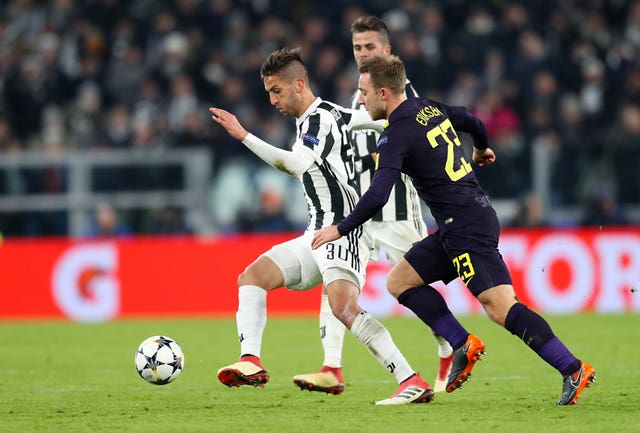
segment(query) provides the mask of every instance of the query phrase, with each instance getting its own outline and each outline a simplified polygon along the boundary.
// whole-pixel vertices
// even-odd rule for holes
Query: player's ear
[[[385,55],[389,55],[391,52],[391,47],[388,43],[384,48],[383,50],[383,54]]]
[[[297,93],[301,93],[305,86],[305,81],[301,78],[299,78],[294,81],[294,88],[296,92]]]

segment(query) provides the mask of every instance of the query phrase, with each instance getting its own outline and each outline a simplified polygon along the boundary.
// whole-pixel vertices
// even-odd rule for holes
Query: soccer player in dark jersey
[[[392,189],[389,200],[382,209],[373,216],[370,222],[374,239],[374,253],[384,250],[391,264],[395,265],[413,245],[427,236],[427,229],[422,213],[420,199],[409,177],[401,173]],[[294,376],[293,382],[303,389],[334,394],[341,394],[345,388],[342,373],[342,350],[345,331],[345,326],[332,314],[326,294],[322,293],[319,318],[320,332],[324,355],[323,366],[319,371]],[[389,55],[391,51],[389,32],[383,20],[374,16],[361,16],[351,24],[352,44],[354,58],[358,64],[364,59],[378,55]],[[374,174],[374,160],[379,132],[369,129],[352,131],[356,174],[356,187],[360,196],[368,189]],[[452,363],[453,351],[449,344],[444,338],[436,336],[440,360],[437,374],[433,384],[434,392],[444,391]],[[352,97],[352,108],[366,112],[365,108],[359,101],[361,93],[357,90]],[[405,93],[410,97],[419,96],[408,79],[405,88]]]
[[[455,391],[468,377],[475,363],[484,350],[484,343],[465,329],[453,316],[439,292],[425,283],[438,280],[449,281],[459,276],[482,305],[490,319],[520,338],[546,362],[560,372],[563,378],[562,396],[556,405],[574,405],[583,390],[595,380],[595,369],[589,364],[576,358],[554,333],[547,322],[539,315],[517,300],[508,270],[498,249],[500,226],[489,198],[479,184],[461,146],[458,131],[469,133],[474,141],[472,160],[481,166],[494,161],[496,156],[489,147],[484,124],[463,107],[452,107],[428,99],[408,98],[404,95],[405,70],[402,61],[394,56],[379,56],[362,62],[359,66],[361,99],[373,119],[387,119],[388,125],[378,141],[378,157],[376,174],[369,190],[364,194],[354,210],[339,224],[323,228],[314,235],[312,247],[317,248],[326,242],[340,238],[366,222],[387,201],[391,187],[402,171],[411,177],[421,198],[425,201],[438,225],[438,231],[412,248],[390,273],[387,285],[390,292],[438,334],[446,338],[454,349],[453,366],[447,384],[447,392]]]
[[[271,103],[282,113],[296,118],[296,137],[291,151],[280,149],[249,133],[233,114],[219,108],[210,108],[213,120],[271,166],[300,180],[308,205],[310,217],[305,233],[296,238],[274,246],[254,260],[238,278],[238,309],[236,317],[240,350],[240,360],[219,369],[217,378],[229,387],[244,385],[262,387],[268,382],[269,376],[260,359],[263,332],[266,325],[266,292],[285,286],[292,290],[308,290],[322,283],[335,315],[369,351],[395,378],[400,385],[398,391],[388,398],[377,402],[378,405],[395,405],[411,403],[428,403],[433,397],[433,391],[411,367],[395,344],[386,328],[358,305],[358,296],[364,281],[371,241],[370,228],[365,226],[346,237],[316,250],[310,249],[313,232],[325,225],[341,221],[354,207],[358,197],[353,185],[354,176],[352,147],[348,131],[355,127],[370,127],[373,123],[368,114],[344,108],[314,96],[309,86],[308,72],[297,50],[282,49],[271,53],[262,66],[261,77]]]

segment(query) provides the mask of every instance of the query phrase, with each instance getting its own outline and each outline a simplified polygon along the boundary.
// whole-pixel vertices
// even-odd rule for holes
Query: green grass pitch
[[[438,394],[431,404],[384,407],[375,406],[374,401],[388,397],[397,387],[395,381],[351,335],[346,335],[344,355],[345,393],[335,396],[298,390],[291,381],[293,374],[309,372],[320,366],[322,358],[316,318],[269,318],[261,358],[272,379],[264,389],[246,387],[229,389],[216,381],[217,368],[235,361],[240,353],[233,319],[197,320],[130,320],[99,324],[78,324],[63,322],[0,323],[1,355],[0,432],[400,432],[554,432],[640,432],[640,374],[634,365],[640,356],[638,314],[546,316],[557,335],[566,342],[575,354],[593,364],[597,372],[597,382],[584,392],[576,407],[554,407],[561,390],[561,377],[516,338],[482,316],[462,317],[462,324],[485,340],[487,354],[476,366],[471,380],[452,394]],[[185,351],[185,369],[175,382],[161,387],[147,384],[136,373],[133,361],[135,349],[144,338],[161,333],[175,338]],[[436,346],[426,327],[415,318],[391,318],[382,320],[414,368],[430,383],[436,372]]]

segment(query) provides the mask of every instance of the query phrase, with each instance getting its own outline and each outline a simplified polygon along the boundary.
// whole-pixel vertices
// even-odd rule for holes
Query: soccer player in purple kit
[[[481,166],[493,162],[496,156],[489,147],[485,125],[463,107],[452,107],[429,99],[407,98],[403,92],[406,74],[402,61],[394,56],[378,56],[364,61],[359,65],[361,100],[374,120],[386,118],[388,123],[378,142],[378,158],[373,182],[351,213],[338,224],[325,227],[315,233],[312,243],[313,248],[346,235],[364,223],[387,201],[391,187],[401,172],[411,177],[420,196],[428,206],[438,226],[438,231],[417,244],[392,268],[387,281],[388,290],[435,332],[447,339],[454,349],[454,359],[446,390],[451,392],[460,387],[467,379],[484,349],[484,343],[464,328],[451,313],[439,292],[424,282],[441,280],[446,283],[459,276],[482,305],[490,319],[520,338],[546,362],[560,372],[563,378],[562,396],[556,405],[574,405],[583,390],[595,380],[595,369],[589,364],[576,358],[555,334],[545,319],[517,300],[508,269],[498,249],[500,228],[497,216],[487,195],[478,183],[470,164],[466,159],[457,131],[469,133],[474,141],[472,160]]]

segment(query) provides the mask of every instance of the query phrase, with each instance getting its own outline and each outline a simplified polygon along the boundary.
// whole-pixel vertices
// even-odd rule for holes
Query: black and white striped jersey
[[[315,161],[307,171],[300,177],[307,202],[310,218],[307,230],[316,230],[322,227],[336,224],[351,212],[359,198],[355,185],[355,177],[353,147],[349,132],[356,120],[350,110],[317,97],[303,114],[296,121],[296,140],[291,151],[302,146],[313,153]]]
[[[403,220],[423,222],[420,200],[411,180],[404,172],[393,187],[388,203],[373,217],[371,221],[399,221]],[[379,134],[372,130],[360,130],[352,132],[357,171],[356,186],[359,195],[363,194],[369,187],[375,171],[372,164],[361,164],[365,160],[370,159],[370,155],[376,151]],[[366,110],[359,102],[360,93],[357,89],[352,98],[352,109]],[[408,80],[404,91],[408,97],[416,97],[419,95]]]

